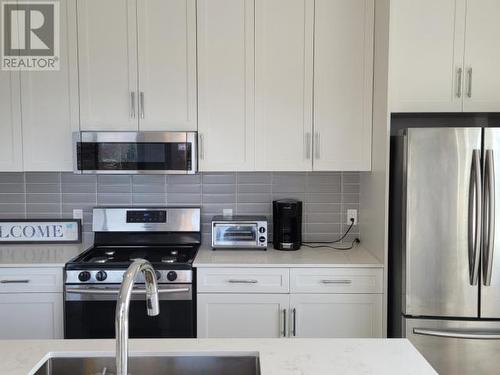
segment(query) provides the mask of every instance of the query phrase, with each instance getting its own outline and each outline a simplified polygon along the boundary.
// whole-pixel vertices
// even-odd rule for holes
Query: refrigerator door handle
[[[419,335],[441,337],[463,339],[493,340],[500,340],[500,331],[485,331],[463,330],[443,330],[420,328],[414,328],[412,332],[416,335]]]
[[[477,285],[478,279],[481,246],[482,228],[482,184],[480,160],[480,150],[473,150],[469,192],[468,227],[468,246],[469,268],[469,277],[470,285]]]
[[[483,252],[483,282],[486,287],[491,285],[495,239],[495,180],[494,159],[493,150],[490,149],[485,151],[485,174],[484,197],[484,207],[486,211],[484,215]]]

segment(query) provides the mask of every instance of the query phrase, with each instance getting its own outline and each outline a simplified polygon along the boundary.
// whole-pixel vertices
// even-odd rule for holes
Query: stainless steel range
[[[130,306],[130,338],[186,338],[195,337],[195,307],[194,303],[195,287],[192,265],[201,241],[200,224],[200,208],[133,208],[94,208],[93,216],[94,246],[66,264],[65,269],[65,338],[71,339],[94,338],[115,338],[114,317],[117,296],[123,276],[132,261],[139,258],[148,260],[154,266],[159,288],[161,315],[154,317],[144,316],[144,281],[141,274],[137,280]]]

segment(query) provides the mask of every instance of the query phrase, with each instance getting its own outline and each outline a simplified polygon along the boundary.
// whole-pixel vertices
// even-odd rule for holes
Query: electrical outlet
[[[351,219],[354,219],[354,225],[357,225],[358,223],[358,219],[357,215],[358,213],[356,209],[348,209],[347,212],[347,224],[351,225]]]
[[[223,216],[225,217],[229,217],[233,216],[233,210],[231,209],[223,209]]]
[[[83,221],[83,210],[81,209],[73,209],[73,219],[79,219]]]

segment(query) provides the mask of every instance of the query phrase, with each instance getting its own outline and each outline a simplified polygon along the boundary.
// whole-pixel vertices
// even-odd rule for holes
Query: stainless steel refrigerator
[[[500,374],[500,215],[500,164],[500,128],[410,128],[391,138],[390,238],[389,299],[389,337],[407,337],[440,374]]]

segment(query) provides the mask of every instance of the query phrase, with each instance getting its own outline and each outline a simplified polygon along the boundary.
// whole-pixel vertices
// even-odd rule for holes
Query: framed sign
[[[0,244],[14,244],[57,243],[81,243],[81,219],[40,219],[32,220],[16,219],[14,220],[0,220]]]

